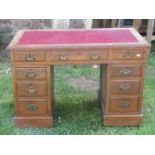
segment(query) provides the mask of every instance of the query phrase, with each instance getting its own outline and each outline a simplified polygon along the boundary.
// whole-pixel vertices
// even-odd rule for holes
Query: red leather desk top
[[[24,31],[23,35],[22,35],[17,44],[20,45],[24,45],[43,44],[53,44],[51,45],[58,44],[78,44],[105,43],[118,43],[135,42],[139,42],[129,29],[92,29],[90,30],[53,30],[42,30]]]

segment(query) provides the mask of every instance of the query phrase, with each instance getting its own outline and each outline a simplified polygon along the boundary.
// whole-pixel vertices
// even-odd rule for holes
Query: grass
[[[85,76],[98,80],[99,76],[99,69],[93,69],[91,66],[87,65],[78,68],[74,68],[70,65],[62,66],[55,66],[55,92],[56,96],[55,115],[55,123],[54,128],[14,128],[13,123],[13,115],[14,111],[13,104],[12,86],[11,75],[0,75],[0,135],[20,135],[18,134],[26,135],[39,135],[37,134],[46,135],[68,135],[73,134],[80,135],[78,134],[91,135],[93,134],[98,135],[113,135],[117,134],[122,135],[138,135],[155,134],[155,55],[152,55],[148,60],[146,67],[146,72],[144,90],[143,106],[144,122],[142,126],[138,127],[105,127],[102,125],[100,107],[97,98],[97,90],[89,90],[85,91],[79,87],[74,87],[71,83],[71,79],[76,77]],[[4,64],[0,64],[0,68],[1,67],[9,66],[9,63]]]

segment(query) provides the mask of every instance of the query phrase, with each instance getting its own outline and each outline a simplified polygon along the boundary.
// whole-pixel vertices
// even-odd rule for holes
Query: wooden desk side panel
[[[15,63],[14,58],[13,51],[10,51],[11,64],[12,74],[12,85],[14,100],[14,113],[18,112],[17,111],[16,98],[16,80],[15,82],[16,78],[15,70],[15,66],[14,61]]]

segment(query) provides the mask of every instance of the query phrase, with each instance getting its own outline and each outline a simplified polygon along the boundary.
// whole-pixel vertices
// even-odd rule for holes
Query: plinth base
[[[143,119],[143,115],[104,115],[103,118],[103,122],[104,126],[140,126],[142,123]]]
[[[19,117],[15,116],[14,119],[14,126],[17,127],[23,127],[21,128],[28,127],[46,127],[44,128],[52,127],[53,125],[53,117]]]

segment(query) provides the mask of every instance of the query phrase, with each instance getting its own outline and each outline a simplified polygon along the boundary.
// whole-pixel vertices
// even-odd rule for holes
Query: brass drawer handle
[[[124,91],[126,91],[130,89],[131,87],[126,81],[120,85],[120,89]]]
[[[132,72],[132,70],[128,68],[123,68],[120,70],[120,74],[123,75],[130,75]]]
[[[100,58],[100,56],[98,55],[91,55],[90,58],[92,60],[99,60]]]
[[[32,79],[36,77],[36,72],[32,70],[28,70],[26,73],[26,77],[31,78]]]
[[[29,62],[35,61],[36,60],[35,56],[29,53],[26,57],[25,55],[25,60]]]
[[[61,55],[60,57],[59,55],[59,60],[63,61],[68,60],[68,56],[66,55]]]
[[[27,110],[32,111],[30,112],[34,112],[38,110],[38,106],[32,103],[31,103],[27,106]]]
[[[129,102],[121,102],[119,105],[119,107],[125,109],[129,108]]]
[[[134,54],[131,52],[130,51],[126,52],[123,56],[124,58],[129,59],[134,57]]]
[[[32,94],[36,93],[38,91],[32,86],[30,86],[26,89],[27,93]]]

